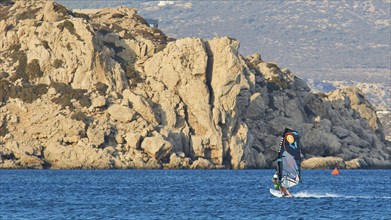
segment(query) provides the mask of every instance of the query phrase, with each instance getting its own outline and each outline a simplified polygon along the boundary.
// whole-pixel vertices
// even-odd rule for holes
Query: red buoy
[[[339,175],[340,172],[339,171],[336,166],[333,171],[330,173],[333,175]]]

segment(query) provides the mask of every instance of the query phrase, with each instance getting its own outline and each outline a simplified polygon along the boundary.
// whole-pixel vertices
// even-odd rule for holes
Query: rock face
[[[301,165],[303,169],[331,169],[335,167],[342,168],[346,168],[346,166],[343,159],[339,157],[314,157],[304,161]]]
[[[372,106],[357,88],[348,88],[324,94],[313,94],[304,82],[286,69],[279,68],[276,64],[263,61],[258,53],[245,58],[238,52],[239,42],[228,37],[216,38],[208,41],[198,38],[170,39],[157,29],[149,27],[134,9],[126,8],[104,9],[88,14],[73,12],[52,1],[1,1],[0,39],[0,75],[0,168],[105,169],[114,168],[167,169],[266,168],[274,167],[278,148],[279,137],[287,126],[301,132],[303,145],[302,152],[308,168],[325,168],[323,157],[336,156],[340,167],[355,168],[390,167],[391,146],[384,138],[382,127]]]

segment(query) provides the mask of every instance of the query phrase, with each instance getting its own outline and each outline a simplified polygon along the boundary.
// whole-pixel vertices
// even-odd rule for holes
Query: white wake
[[[362,199],[391,199],[391,196],[376,197],[372,196],[350,196],[337,194],[331,193],[320,193],[308,192],[305,191],[301,192],[293,193],[292,195],[297,198],[343,198]]]
[[[305,192],[301,192],[293,193],[293,196],[299,198],[335,198],[333,197],[337,198],[342,196],[341,195],[330,193],[317,193],[309,192],[303,191]]]

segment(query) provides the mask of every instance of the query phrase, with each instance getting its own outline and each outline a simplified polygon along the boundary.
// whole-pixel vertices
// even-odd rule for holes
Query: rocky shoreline
[[[103,9],[87,14],[72,11],[55,2],[39,0],[27,1],[1,1],[0,43],[0,169],[34,168],[38,169],[254,169],[275,167],[279,138],[286,126],[300,131],[305,168],[327,168],[325,164],[337,165],[342,168],[391,168],[391,146],[389,141],[385,140],[382,126],[372,105],[358,88],[349,87],[327,93],[312,93],[306,83],[288,70],[273,63],[263,61],[259,53],[244,58],[239,52],[239,42],[226,36],[207,40],[197,38],[171,39],[158,29],[150,27],[135,9],[123,7]]]

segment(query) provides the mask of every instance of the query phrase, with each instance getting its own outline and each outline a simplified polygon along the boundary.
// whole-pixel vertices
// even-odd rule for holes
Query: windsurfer
[[[278,175],[276,174],[274,174],[272,182],[273,182],[273,186],[276,190],[280,190],[284,196],[291,197],[293,197],[289,191],[288,190],[288,189],[282,186],[280,181],[278,181]]]

